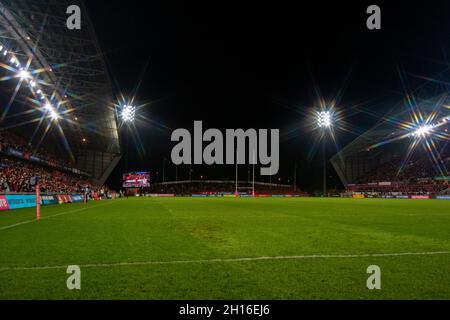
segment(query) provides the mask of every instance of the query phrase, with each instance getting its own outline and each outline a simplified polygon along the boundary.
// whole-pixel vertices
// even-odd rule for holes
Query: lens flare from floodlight
[[[44,110],[46,110],[46,111],[51,119],[51,120],[56,121],[60,119],[61,118],[59,114],[55,108],[49,103],[46,103],[44,106]]]
[[[429,125],[422,125],[413,132],[413,137],[423,139],[421,138],[425,138],[430,135],[431,135],[433,130],[433,126]]]
[[[53,121],[57,121],[60,117],[56,110],[52,109],[51,111],[50,109],[50,117]]]
[[[122,109],[121,114],[122,120],[126,123],[130,123],[134,122],[135,118],[136,109],[134,106],[128,105],[124,105]]]
[[[29,79],[31,76],[30,72],[29,72],[26,70],[21,70],[18,72],[18,76],[23,80]]]
[[[330,128],[332,125],[332,115],[330,111],[319,111],[321,112],[317,112],[317,124],[319,128]]]

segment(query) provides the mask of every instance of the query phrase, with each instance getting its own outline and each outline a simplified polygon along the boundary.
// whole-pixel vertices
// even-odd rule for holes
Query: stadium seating
[[[63,193],[70,193],[81,192],[87,187],[92,188],[91,184],[86,178],[51,167],[38,165],[27,160],[13,157],[4,152],[9,148],[14,148],[14,149],[45,160],[49,163],[56,163],[56,157],[49,152],[42,148],[36,151],[20,137],[10,132],[0,132],[0,192],[33,192],[35,187],[30,185],[30,178],[36,176],[40,176],[40,187],[42,192]]]
[[[370,173],[359,178],[357,184],[349,185],[346,191],[351,192],[378,193],[382,195],[398,194],[405,195],[437,195],[445,193],[449,188],[450,153],[447,152],[441,155],[442,162],[440,167],[443,172],[440,172],[430,159],[427,154],[421,154],[416,156],[405,163],[399,158],[394,159],[381,165]]]
[[[236,190],[236,184],[232,181],[183,181],[185,182],[161,184],[155,184],[148,188],[143,189],[141,193],[154,194],[174,194],[179,195],[202,194],[214,194],[223,193],[234,194]],[[291,186],[278,185],[274,184],[271,185],[267,184],[255,183],[255,193],[261,195],[261,194],[282,195],[300,195],[305,196],[308,194],[296,190]],[[239,185],[238,192],[243,193],[251,194],[253,190],[251,182],[240,182]]]
[[[34,191],[34,187],[30,185],[30,178],[36,176],[40,176],[40,186],[42,192],[69,193],[82,192],[85,186],[90,186],[89,182],[63,172],[42,167],[38,167],[34,165],[25,163],[21,161],[4,158],[0,163],[0,192],[30,192]]]

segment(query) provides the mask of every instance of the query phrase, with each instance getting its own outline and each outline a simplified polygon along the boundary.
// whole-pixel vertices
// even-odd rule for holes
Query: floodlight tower
[[[318,129],[319,128],[321,130],[322,136],[322,142],[323,170],[323,196],[325,197],[327,193],[327,174],[326,163],[327,165],[326,156],[326,134],[328,130],[331,130],[333,123],[333,117],[331,111],[319,111],[316,116]]]
[[[128,171],[128,167],[129,145],[129,137],[130,127],[133,123],[135,119],[136,113],[136,109],[133,105],[125,104],[121,106],[121,108],[120,115],[123,122],[126,126],[127,127],[126,132],[126,145],[125,166],[125,173],[129,172]]]

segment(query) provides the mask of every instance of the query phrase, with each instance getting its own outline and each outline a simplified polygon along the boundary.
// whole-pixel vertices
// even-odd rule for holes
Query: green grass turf
[[[42,208],[43,220],[19,225],[8,229],[3,227],[33,219],[34,209],[27,209],[0,213],[0,299],[450,299],[450,255],[300,259],[227,262],[209,262],[178,264],[105,266],[82,267],[87,264],[104,264],[130,262],[199,260],[270,256],[335,255],[450,251],[450,202],[435,200],[425,201],[415,200],[297,199],[253,199],[136,198],[97,203],[49,206]],[[81,290],[69,291],[66,287],[66,269],[4,270],[12,267],[62,266],[81,265]],[[382,273],[382,290],[372,292],[366,288],[367,267],[374,264],[380,266]]]

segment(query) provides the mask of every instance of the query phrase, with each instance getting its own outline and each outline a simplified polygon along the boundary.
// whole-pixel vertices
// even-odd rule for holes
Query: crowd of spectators
[[[2,157],[0,164],[0,192],[31,192],[35,191],[35,187],[31,184],[31,178],[38,176],[41,193],[42,192],[61,193],[74,193],[83,192],[86,187],[92,188],[91,183],[84,178],[67,173],[48,168],[37,166],[25,161],[17,160],[10,158]]]
[[[425,157],[410,160],[404,164],[402,160],[397,158],[383,164],[368,174],[363,176],[359,180],[360,183],[368,183],[390,181],[409,181],[414,182],[423,179],[432,179],[437,176],[441,176],[443,174],[450,174],[447,169],[450,169],[450,155],[442,159],[440,166],[444,172],[440,172],[437,165],[433,164],[431,160]]]
[[[54,154],[42,146],[37,148],[33,146],[22,137],[12,132],[8,131],[0,131],[0,152],[5,152],[8,148],[12,148],[17,151],[25,154],[32,155],[43,160],[45,160],[50,163],[57,163],[63,166],[71,167],[75,167],[74,163],[69,160],[54,156]]]
[[[446,151],[441,157],[440,165],[438,166],[431,161],[427,155],[416,156],[405,163],[402,159],[396,158],[383,164],[376,169],[360,178],[357,184],[348,187],[348,191],[353,192],[379,193],[381,195],[389,195],[393,194],[408,195],[437,195],[449,189],[450,154]]]
[[[21,153],[31,155],[47,161],[49,163],[57,163],[56,157],[44,148],[34,148],[21,137],[13,133],[6,131],[0,131],[0,192],[34,192],[36,188],[32,184],[31,178],[39,176],[40,192],[63,193],[73,193],[82,192],[87,188],[92,189],[92,185],[86,178],[70,173],[64,172],[53,167],[35,164],[28,160],[15,158],[5,152],[10,148]],[[58,163],[62,165],[70,164],[67,162],[63,162],[58,156]]]
[[[349,186],[348,191],[352,192],[375,193],[382,195],[437,195],[450,188],[449,182],[445,181],[422,181],[424,182],[410,183],[394,183],[390,185],[365,184]]]

